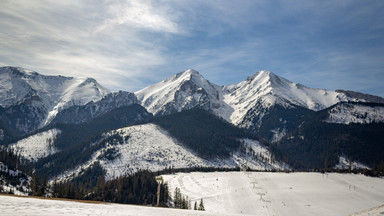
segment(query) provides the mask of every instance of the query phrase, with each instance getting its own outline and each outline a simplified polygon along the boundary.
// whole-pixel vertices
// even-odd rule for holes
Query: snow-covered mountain
[[[9,133],[8,127],[3,127],[4,122],[20,133],[26,133],[39,128],[51,122],[80,124],[75,126],[63,124],[56,130],[46,131],[16,142],[9,138],[14,144],[10,146],[28,159],[48,158],[52,160],[60,156],[63,160],[68,157],[68,148],[76,149],[76,160],[82,160],[82,164],[72,164],[67,161],[60,172],[77,167],[72,174],[99,162],[110,176],[142,169],[158,170],[169,166],[182,167],[205,166],[227,166],[231,167],[243,165],[257,169],[261,167],[269,169],[285,167],[275,159],[273,148],[267,149],[254,140],[260,138],[278,143],[284,137],[287,149],[302,141],[300,137],[305,137],[305,142],[315,142],[308,138],[311,131],[298,131],[302,125],[309,127],[310,120],[324,117],[314,123],[321,125],[333,123],[363,123],[384,122],[382,105],[367,104],[373,97],[377,102],[378,98],[346,91],[333,91],[309,88],[292,82],[268,71],[260,71],[237,84],[222,86],[214,85],[195,70],[187,70],[146,88],[134,93],[120,91],[111,94],[94,80],[87,78],[74,78],[58,76],[45,76],[19,68],[3,67],[0,71],[0,117],[0,141]],[[230,149],[231,144],[228,137],[203,145],[212,147],[208,155],[218,156],[231,155],[214,162],[211,158],[196,154],[199,150],[194,143],[201,143],[214,135],[201,138],[209,129],[195,123],[212,117],[213,120],[203,124],[216,129],[224,125],[233,126],[226,132],[240,130],[233,125],[256,132],[253,136],[239,136],[244,130],[233,136],[237,142],[241,139],[242,145],[263,158],[273,158],[274,163],[262,161],[256,158],[249,159],[238,147]],[[189,130],[170,135],[165,131],[170,124],[184,129],[192,126]],[[199,112],[181,113],[184,119],[179,116],[170,114],[192,109],[196,107],[210,112],[203,115]],[[125,138],[117,145],[110,145],[109,139],[119,135]],[[176,140],[177,134],[185,134],[184,143]],[[153,124],[134,126],[139,121],[152,122]],[[58,145],[52,146],[53,139],[59,140]],[[294,139],[284,135],[295,133]],[[147,110],[160,118],[150,119],[152,115]],[[158,121],[163,121],[162,129],[154,124],[160,125]],[[219,147],[223,154],[219,155],[218,143],[224,145]],[[52,163],[48,161],[41,167],[47,167]],[[220,117],[234,125],[224,122],[215,116]],[[356,137],[355,141],[359,139],[366,140],[366,137]],[[188,148],[195,145],[194,152]],[[215,136],[224,137],[223,132]],[[104,137],[98,142],[93,139]],[[379,124],[372,128],[381,128]],[[358,125],[353,129],[359,130]],[[319,153],[317,149],[313,154]]]
[[[262,130],[267,130],[269,134],[265,136],[269,139],[277,141],[291,129],[294,128],[301,123],[303,116],[307,115],[309,111],[318,111],[329,107],[337,103],[347,101],[358,101],[359,99],[349,97],[342,92],[338,92],[321,89],[315,89],[294,83],[269,71],[261,71],[249,77],[244,81],[237,84],[222,86],[215,85],[207,80],[195,70],[189,69],[135,93],[141,103],[148,111],[158,115],[168,114],[197,107],[207,110],[237,126],[249,129],[259,133]],[[292,124],[289,119],[279,118],[275,121],[266,123],[262,120],[269,115],[277,116],[281,115],[282,109],[291,116],[296,115],[299,117]],[[268,129],[264,126],[268,124]]]
[[[181,72],[165,80],[148,87],[136,92],[135,93],[142,106],[143,106],[150,112],[156,115],[164,115],[189,109],[199,107],[208,110],[216,109],[218,107],[222,106],[222,102],[220,100],[220,93],[221,87],[211,83],[196,71],[192,69],[191,69]]]
[[[224,102],[234,109],[230,116],[230,120],[234,125],[245,124],[242,121],[252,108],[256,107],[260,107],[258,111],[258,115],[263,115],[265,110],[275,105],[279,105],[288,109],[297,106],[316,111],[326,108],[341,101],[347,101],[347,97],[342,93],[320,89],[309,88],[300,84],[294,83],[282,77],[276,75],[268,71],[261,71],[249,77],[246,80],[234,85],[223,86],[224,98]]]
[[[268,71],[261,71],[249,77],[244,81],[237,84],[223,86],[219,86],[211,83],[195,70],[191,69],[177,74],[163,81],[148,87],[135,93],[142,104],[149,111],[155,114],[166,114],[192,108],[197,106],[212,110],[219,116],[236,125],[238,125],[250,109],[260,102],[265,109],[276,104],[289,108],[294,105],[317,111],[328,107],[341,101],[347,101],[348,97],[344,93],[319,89],[313,89],[292,82],[274,74]]]
[[[10,124],[14,126],[16,130],[25,133],[32,131],[47,124],[56,116],[58,112],[66,108],[76,105],[84,105],[91,101],[98,101],[111,92],[99,84],[93,78],[54,76],[46,76],[22,68],[14,67],[0,67],[0,106],[5,108],[3,115]]]

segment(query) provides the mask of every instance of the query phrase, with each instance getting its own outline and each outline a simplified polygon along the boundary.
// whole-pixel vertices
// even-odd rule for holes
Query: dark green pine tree
[[[205,211],[204,202],[203,204],[203,200],[201,197],[201,199],[198,210],[203,211]]]

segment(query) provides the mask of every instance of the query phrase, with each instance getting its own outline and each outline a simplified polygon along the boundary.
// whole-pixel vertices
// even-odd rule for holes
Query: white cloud
[[[121,27],[125,25],[131,27],[159,32],[172,33],[180,33],[180,30],[177,24],[172,18],[169,13],[169,9],[165,7],[159,7],[159,5],[155,8],[152,1],[134,0],[114,3],[108,6],[108,11],[107,13],[108,17],[101,26],[97,28],[96,32],[105,31],[110,31],[116,28]]]

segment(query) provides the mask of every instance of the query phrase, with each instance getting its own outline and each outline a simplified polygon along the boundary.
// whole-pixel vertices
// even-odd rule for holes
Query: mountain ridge
[[[8,123],[20,132],[27,133],[47,125],[56,115],[60,111],[74,105],[84,105],[91,101],[97,101],[104,97],[109,91],[92,78],[79,78],[59,76],[50,76],[42,75],[36,72],[16,67],[0,67],[0,105],[5,108],[3,119],[7,119]],[[23,113],[25,115],[19,116]]]

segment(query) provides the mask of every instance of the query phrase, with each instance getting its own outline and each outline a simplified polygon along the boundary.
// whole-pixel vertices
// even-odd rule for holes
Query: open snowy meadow
[[[221,215],[222,213],[233,214],[256,215],[273,215],[277,216],[290,215],[300,216],[315,215],[323,215],[332,216],[348,215],[382,205],[384,202],[384,179],[378,178],[367,177],[363,175],[328,173],[330,174],[312,173],[282,173],[260,172],[216,172],[214,173],[181,173],[163,176],[165,181],[168,182],[171,193],[177,187],[181,188],[181,193],[188,196],[192,200],[192,204],[202,198],[204,202],[206,212],[211,212]],[[378,216],[384,214],[384,208],[379,209],[375,208]],[[371,215],[367,213],[362,215]]]
[[[194,202],[203,199],[206,211],[184,210],[128,205],[101,203],[92,203],[32,198],[17,197],[4,195],[0,196],[0,215],[37,215],[41,216],[50,215],[147,215],[171,216],[176,215],[272,215],[279,216],[292,215],[296,216],[305,215],[338,215],[370,216],[384,214],[384,179],[368,177],[361,175],[332,173],[328,174],[314,173],[282,173],[260,172],[220,172],[206,173],[196,172],[194,173],[179,173],[171,175],[163,175],[164,180],[168,183],[172,194],[176,187],[180,187],[182,195],[187,195],[192,201],[192,207]]]
[[[176,209],[150,207],[134,205],[130,205],[102,203],[91,203],[71,201],[43,199],[24,197],[17,197],[4,195],[0,195],[0,216],[51,216],[57,215],[78,216],[151,216],[178,216],[182,215],[189,216],[213,216],[217,214],[207,212]],[[233,214],[221,214],[229,216]]]

